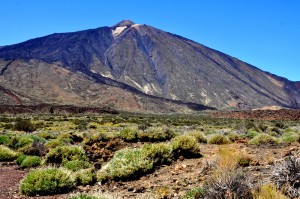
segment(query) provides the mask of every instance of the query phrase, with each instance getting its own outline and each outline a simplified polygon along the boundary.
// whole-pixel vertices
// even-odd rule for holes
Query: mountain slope
[[[292,82],[286,79],[270,74],[239,60],[182,37],[145,25],[136,24],[130,21],[123,21],[111,27],[105,27],[77,32],[55,34],[31,40],[18,44],[0,48],[0,58],[3,63],[0,67],[0,75],[6,74],[11,61],[17,60],[25,66],[34,60],[44,66],[43,70],[48,69],[50,64],[60,69],[78,73],[96,82],[124,89],[130,93],[139,91],[157,97],[196,103],[219,108],[256,108],[273,105],[287,107],[300,108],[300,91],[299,82]],[[59,104],[63,102],[67,93],[61,93],[54,96],[43,95],[33,97],[39,100],[48,102],[56,100]],[[81,87],[80,82],[74,82],[75,87]],[[81,90],[78,95],[86,96],[85,92]],[[9,84],[5,88],[15,91]],[[27,91],[28,87],[24,86],[21,91]],[[24,84],[29,81],[31,77],[24,80]],[[43,88],[36,85],[36,90]],[[85,98],[82,103],[88,103]],[[0,78],[1,82],[5,80]]]

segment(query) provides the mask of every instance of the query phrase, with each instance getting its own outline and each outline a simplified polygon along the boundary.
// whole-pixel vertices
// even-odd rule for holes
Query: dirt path
[[[0,198],[2,199],[6,199],[19,198],[19,183],[22,178],[27,174],[27,171],[17,169],[17,167],[16,165],[12,165],[9,163],[0,163]]]

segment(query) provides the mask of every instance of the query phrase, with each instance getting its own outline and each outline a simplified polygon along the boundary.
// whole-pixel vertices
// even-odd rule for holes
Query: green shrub
[[[256,136],[248,142],[250,143],[248,144],[277,144],[278,142],[278,140],[272,136],[265,133],[261,133],[263,134],[260,134]]]
[[[45,147],[46,151],[48,151],[55,148],[59,146],[64,146],[66,145],[62,140],[58,139],[52,139],[54,140],[50,140],[45,143]]]
[[[227,137],[230,141],[231,142],[233,142],[237,140],[238,138],[239,140],[239,135],[236,133],[231,132],[231,133],[228,134]]]
[[[10,138],[6,135],[0,135],[0,145],[5,144],[7,144],[9,142]]]
[[[76,185],[90,185],[95,183],[96,181],[96,174],[94,168],[89,168],[87,169],[82,169],[77,171],[73,174],[74,176],[74,180],[75,178]]]
[[[86,169],[90,167],[92,165],[89,162],[80,160],[71,160],[73,161],[69,161],[64,164],[63,167],[72,171],[77,171],[81,169]]]
[[[249,130],[245,136],[246,137],[251,139],[258,135],[258,132],[253,130]]]
[[[136,129],[130,128],[127,128],[123,129],[120,133],[120,137],[124,140],[128,142],[132,142],[137,141],[137,136],[138,134]]]
[[[189,190],[188,190],[185,194],[182,199],[192,199],[201,198],[203,195],[204,197],[205,191],[203,188],[194,188]]]
[[[36,129],[35,125],[31,123],[31,121],[27,119],[17,118],[15,123],[14,125],[14,129],[18,131],[22,131],[29,132],[35,131]]]
[[[183,156],[184,157],[190,157],[199,156],[200,154],[200,149],[197,141],[196,138],[190,136],[184,135],[180,136],[178,136],[172,139],[170,143],[171,147],[172,147],[173,151],[175,157]]]
[[[16,161],[17,165],[21,165],[21,164],[23,161],[27,156],[25,154],[21,154],[17,157]]]
[[[200,143],[207,143],[207,139],[202,132],[197,130],[194,130],[190,132],[186,135],[193,137]]]
[[[86,161],[87,159],[85,152],[82,148],[75,146],[59,146],[51,150],[46,154],[45,159],[45,164],[51,164],[49,163],[58,164],[65,163],[72,160],[79,160]]]
[[[173,151],[172,146],[162,143],[159,143],[155,144],[147,144],[142,147],[141,151],[144,156],[152,160],[154,165],[154,166],[163,164],[167,164],[171,163],[174,157],[173,156]]]
[[[41,160],[40,157],[36,156],[28,156],[21,162],[20,167],[23,168],[27,168],[36,167],[40,165],[41,164]]]
[[[100,199],[98,197],[85,194],[81,194],[67,198],[70,199]]]
[[[286,132],[288,133],[284,133],[281,137],[281,142],[286,143],[290,143],[299,141],[299,135],[295,133],[294,133]]]
[[[74,180],[71,176],[71,173],[66,170],[54,168],[49,168],[45,169],[40,169],[34,170],[29,173],[25,177],[22,181],[20,187],[20,193],[28,196],[45,195],[63,193],[70,191],[74,186]]]
[[[219,144],[217,145],[227,144],[231,143],[229,139],[225,136],[221,134],[215,134],[211,136],[208,141],[209,144]]]
[[[17,157],[17,153],[5,146],[1,145],[0,146],[0,161],[12,161],[16,159]]]
[[[101,181],[112,180],[125,180],[137,178],[153,169],[153,162],[144,155],[140,149],[129,149],[128,148],[117,151],[112,159],[97,172],[97,180],[101,182]]]

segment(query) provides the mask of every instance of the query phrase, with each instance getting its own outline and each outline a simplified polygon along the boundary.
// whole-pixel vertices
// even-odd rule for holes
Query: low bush
[[[19,149],[18,148],[18,152],[20,152],[26,155],[37,156],[41,156],[45,155],[46,151],[45,152],[44,142],[38,141],[33,141],[32,143],[23,147]]]
[[[171,147],[172,147],[174,156],[177,157],[181,156],[186,157],[195,157],[200,155],[200,149],[197,141],[196,138],[190,136],[184,135],[180,136],[178,136],[172,139],[170,143]]]
[[[17,165],[21,165],[21,164],[23,161],[27,156],[23,154],[21,154],[17,157],[16,161]]]
[[[185,194],[182,199],[198,199],[203,197],[205,193],[205,192],[204,188],[194,188],[189,190],[185,193]]]
[[[96,174],[94,168],[89,168],[87,169],[82,169],[77,171],[73,174],[74,176],[74,180],[75,178],[76,185],[90,185],[95,183],[96,181]]]
[[[62,140],[58,139],[52,139],[48,141],[45,143],[45,150],[48,151],[55,148],[59,146],[64,146],[66,145]]]
[[[204,187],[205,193],[205,197],[212,199],[225,199],[229,198],[231,199],[236,198],[251,199],[253,198],[249,184],[247,182],[247,178],[244,173],[238,170],[218,170],[208,178],[208,179],[205,183]]]
[[[0,145],[7,144],[9,142],[10,138],[6,135],[0,135]]]
[[[276,189],[276,186],[268,184],[266,185],[264,185],[258,188],[258,190],[254,191],[253,195],[253,199],[288,199],[288,197],[287,197],[280,192]]]
[[[144,156],[152,160],[152,161],[155,167],[157,165],[167,164],[171,163],[174,157],[173,156],[173,150],[171,146],[167,144],[162,143],[159,143],[155,144],[147,144],[142,147],[141,151]]]
[[[41,164],[41,160],[39,156],[28,156],[21,162],[20,167],[23,168],[30,168],[39,166]]]
[[[280,139],[280,142],[284,143],[288,143],[297,142],[299,141],[299,135],[295,133],[289,132],[287,132],[283,134]]]
[[[268,134],[264,133],[260,134],[259,134],[249,141],[249,144],[278,144],[278,140],[272,136]]]
[[[100,198],[95,196],[84,194],[81,194],[67,198],[70,199],[98,199]]]
[[[207,139],[202,132],[197,130],[194,130],[186,134],[189,136],[193,137],[198,141],[196,142],[203,143],[207,143]]]
[[[73,146],[59,146],[51,150],[46,154],[45,159],[45,164],[64,164],[69,161],[75,160],[79,160],[86,161],[87,159],[85,152],[81,147]]]
[[[34,170],[29,173],[25,177],[22,181],[20,187],[20,193],[28,196],[45,195],[63,193],[71,191],[71,190],[74,186],[74,180],[71,176],[71,172],[69,172],[66,170],[55,168],[48,168],[44,169],[40,169]]]
[[[71,160],[73,161],[69,161],[64,164],[63,167],[65,167],[65,168],[75,172],[76,171],[80,170],[81,169],[86,169],[90,167],[92,165],[89,162],[80,160]]]
[[[97,180],[101,182],[103,181],[110,180],[125,180],[137,178],[153,169],[153,162],[142,153],[141,149],[129,149],[128,148],[117,151],[112,159],[97,172]]]
[[[289,156],[282,162],[276,163],[272,169],[272,173],[271,178],[272,182],[275,184],[277,189],[280,190],[291,198],[299,198],[300,196],[300,174],[299,176],[300,170],[300,158],[299,158],[295,156]]]
[[[28,119],[17,118],[15,123],[14,125],[14,129],[18,131],[20,131],[31,132],[36,130],[36,126]]]
[[[1,145],[0,146],[0,161],[12,161],[16,159],[17,157],[17,153],[14,151],[5,146]]]
[[[219,144],[217,145],[227,144],[231,143],[229,139],[225,136],[221,134],[214,134],[213,136],[212,134],[208,141],[209,144]]]
[[[138,133],[136,129],[132,128],[127,128],[123,129],[120,133],[120,137],[124,140],[128,142],[132,142],[137,141],[138,137],[137,138],[138,134]]]

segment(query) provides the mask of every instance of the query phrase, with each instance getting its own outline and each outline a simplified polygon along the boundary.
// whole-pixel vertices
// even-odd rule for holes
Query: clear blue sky
[[[157,28],[183,36],[247,62],[259,68],[295,81],[300,79],[300,65],[298,61],[300,57],[300,0],[174,0],[50,0],[0,0],[0,46],[12,44],[57,32],[67,32],[112,25],[124,19],[129,19],[137,23],[150,25]]]

